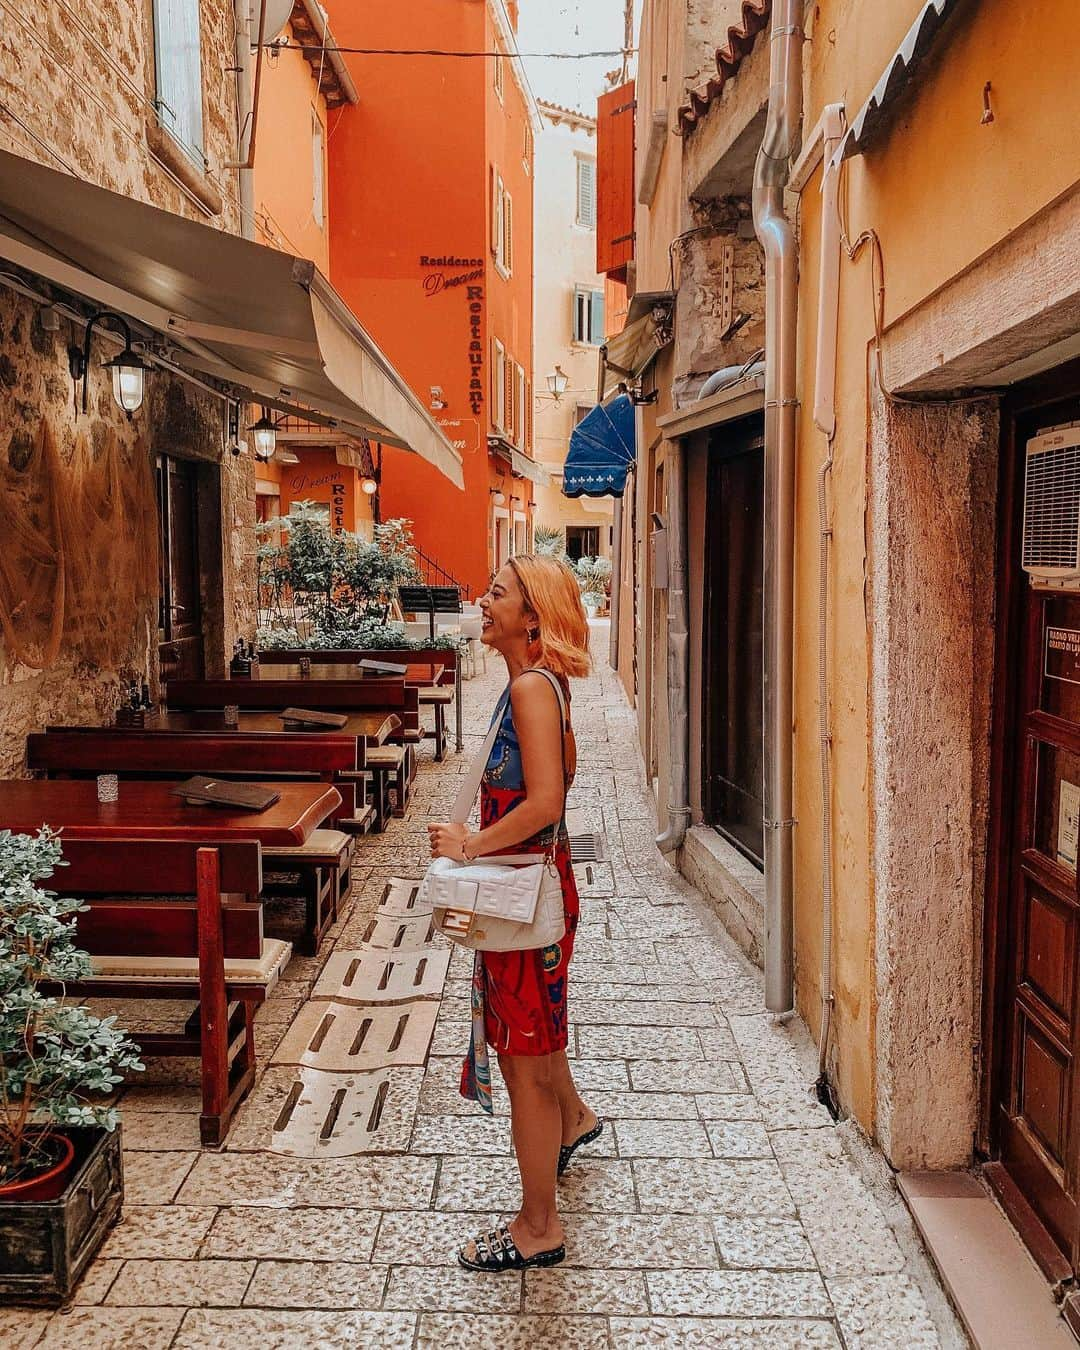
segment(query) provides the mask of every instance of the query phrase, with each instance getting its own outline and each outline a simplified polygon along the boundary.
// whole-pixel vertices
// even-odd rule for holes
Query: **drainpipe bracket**
[[[788,829],[797,825],[799,821],[795,818],[783,820],[776,820],[764,819],[763,824],[764,828],[769,829]]]

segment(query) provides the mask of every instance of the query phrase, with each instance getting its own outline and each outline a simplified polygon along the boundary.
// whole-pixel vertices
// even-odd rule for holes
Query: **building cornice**
[[[486,0],[488,10],[492,17],[499,41],[506,54],[523,97],[534,131],[540,131],[543,127],[538,103],[527,77],[518,49],[516,36],[508,14],[504,0]]]

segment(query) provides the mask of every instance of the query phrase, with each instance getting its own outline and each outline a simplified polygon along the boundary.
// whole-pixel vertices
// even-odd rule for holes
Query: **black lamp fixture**
[[[276,450],[277,434],[277,424],[270,418],[268,408],[263,405],[261,417],[248,428],[253,434],[255,456],[265,462],[271,460]]]
[[[83,414],[88,410],[88,372],[92,337],[95,326],[109,322],[122,333],[124,345],[120,353],[103,363],[103,368],[111,371],[113,396],[117,406],[130,418],[142,405],[145,387],[145,374],[150,368],[132,348],[130,326],[120,315],[110,311],[98,311],[87,322],[82,349],[72,344],[68,351],[70,371],[73,381],[83,383],[81,406]]]

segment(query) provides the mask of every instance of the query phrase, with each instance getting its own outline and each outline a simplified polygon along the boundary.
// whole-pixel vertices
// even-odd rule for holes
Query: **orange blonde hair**
[[[580,678],[588,674],[591,667],[588,625],[577,580],[566,564],[551,556],[519,554],[508,560],[523,593],[526,607],[537,616],[538,639],[530,644],[530,659],[559,676]]]

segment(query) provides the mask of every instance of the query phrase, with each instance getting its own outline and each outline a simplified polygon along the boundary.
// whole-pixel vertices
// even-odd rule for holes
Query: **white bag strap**
[[[450,816],[451,823],[466,824],[478,794],[489,756],[510,698],[510,687],[508,686],[497,708],[484,743],[464,777]],[[565,737],[568,719],[568,712],[564,694],[557,678],[549,671],[541,667],[532,667],[532,671],[541,674],[548,680],[556,694],[560,712],[560,745],[563,767],[563,778],[565,786]],[[473,861],[510,864],[536,864],[539,856],[534,854],[508,855],[489,855]]]

